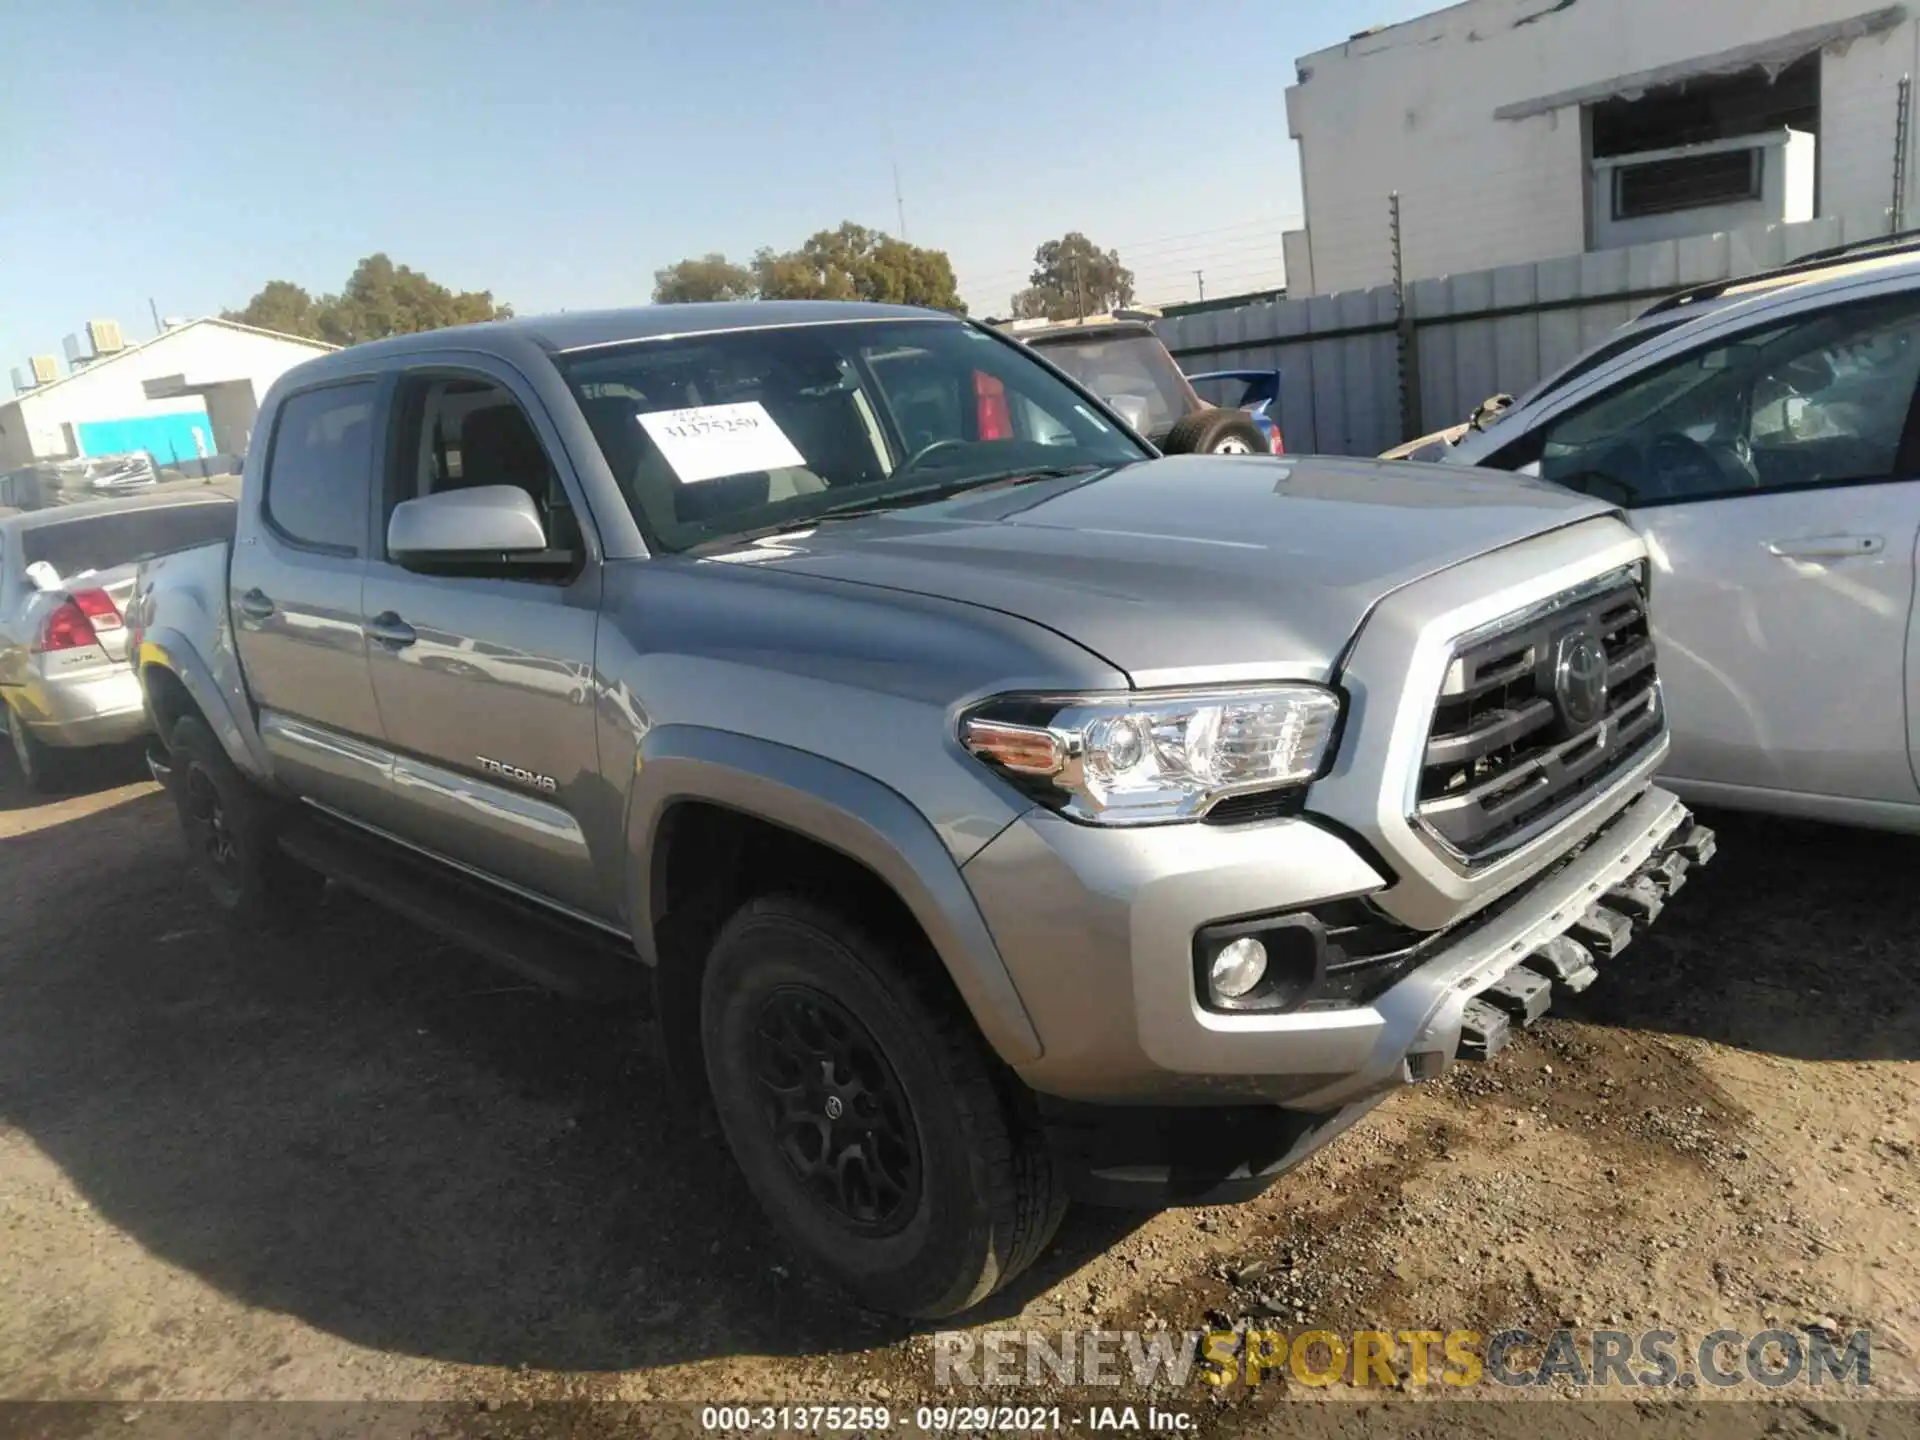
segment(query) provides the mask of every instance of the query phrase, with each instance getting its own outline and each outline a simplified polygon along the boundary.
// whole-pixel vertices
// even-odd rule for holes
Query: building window
[[[1612,219],[1625,220],[1732,203],[1756,201],[1762,198],[1762,151],[1756,148],[1657,159],[1640,164],[1621,164],[1614,171]]]

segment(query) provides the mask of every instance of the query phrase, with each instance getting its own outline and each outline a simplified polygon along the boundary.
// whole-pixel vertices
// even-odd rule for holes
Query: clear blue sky
[[[1282,102],[1296,56],[1437,7],[1440,0],[1036,0],[639,3],[337,0],[315,5],[64,0],[0,5],[5,137],[0,142],[0,375],[96,316],[117,317],[133,339],[151,335],[149,296],[165,315],[202,315],[240,304],[271,277],[336,291],[360,256],[380,249],[456,288],[489,288],[523,313],[645,302],[654,268],[712,249],[743,259],[762,243],[784,248],[843,219],[896,229],[891,163],[899,163],[909,240],[947,249],[975,311],[1003,311],[1039,242],[1075,227],[1123,253],[1148,301],[1191,298],[1193,267],[1206,267],[1209,294],[1279,282],[1281,230],[1300,224],[1300,185]]]

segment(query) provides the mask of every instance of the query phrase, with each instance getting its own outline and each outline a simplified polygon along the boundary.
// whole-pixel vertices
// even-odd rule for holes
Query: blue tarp
[[[79,423],[75,428],[81,455],[96,456],[142,451],[150,452],[157,464],[166,465],[214,454],[215,448],[210,420],[204,409],[158,415]]]

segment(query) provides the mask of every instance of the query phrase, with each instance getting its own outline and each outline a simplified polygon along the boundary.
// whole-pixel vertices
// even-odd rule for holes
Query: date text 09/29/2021
[[[704,1407],[701,1414],[702,1429],[723,1434],[784,1433],[881,1433],[895,1428],[924,1434],[979,1433],[1125,1432],[1164,1435],[1190,1432],[1196,1427],[1192,1412],[1149,1405],[1078,1406],[966,1405],[924,1405],[897,1412],[885,1405],[725,1405]]]

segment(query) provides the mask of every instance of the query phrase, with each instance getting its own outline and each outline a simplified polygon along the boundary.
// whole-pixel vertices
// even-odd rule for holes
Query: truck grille
[[[1658,741],[1664,722],[1644,592],[1634,574],[1623,572],[1508,619],[1462,642],[1449,666],[1432,720],[1417,787],[1416,818],[1429,832],[1466,860],[1485,860],[1525,844]]]

